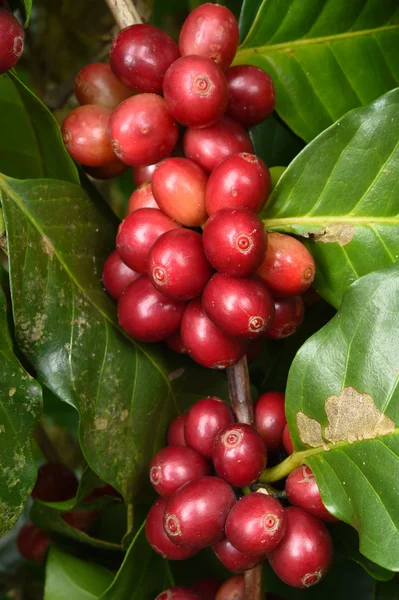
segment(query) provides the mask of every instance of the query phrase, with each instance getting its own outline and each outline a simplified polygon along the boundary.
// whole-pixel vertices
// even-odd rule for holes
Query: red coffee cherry
[[[171,560],[184,560],[193,556],[196,552],[196,550],[188,549],[177,546],[168,538],[164,529],[163,524],[164,515],[167,503],[167,499],[161,497],[152,505],[146,519],[145,530],[147,541],[155,552],[165,558]]]
[[[158,238],[150,250],[148,265],[148,273],[151,281],[156,289],[165,295],[183,300],[188,300],[200,295],[205,286],[213,274],[213,270],[205,255],[202,242],[202,236],[198,233],[188,229],[181,228],[167,232]]]
[[[266,337],[274,339],[281,339],[294,334],[304,321],[304,305],[301,296],[292,296],[294,297],[275,299],[275,315],[270,327],[269,328],[266,333]]]
[[[259,434],[251,425],[239,423],[234,423],[219,432],[214,440],[212,452],[212,461],[218,475],[232,485],[236,487],[242,487],[250,485],[257,480],[265,468],[267,461],[267,450],[263,441]]]
[[[112,148],[117,157],[125,163],[131,166],[137,166],[150,165],[158,162],[170,154],[178,139],[178,127],[176,122],[170,114],[162,97],[153,94],[139,94],[124,101],[113,111],[109,123],[109,134]]]
[[[187,351],[183,344],[180,333],[179,329],[178,331],[175,332],[170,336],[164,340],[168,347],[174,351],[180,354],[187,354]]]
[[[246,338],[253,338],[264,335],[274,316],[274,302],[272,297],[261,281],[231,277],[217,273],[212,278],[204,289],[202,300],[204,310],[213,323],[228,335],[233,336],[242,336]]]
[[[271,566],[279,578],[288,585],[299,588],[306,588],[316,584],[325,576],[331,566],[333,555],[333,549],[331,537],[326,527],[319,519],[297,507],[288,507],[285,512],[287,526],[285,535],[277,548],[271,551],[268,555]]]
[[[118,301],[118,316],[120,326],[135,339],[146,342],[154,342],[161,341],[168,337],[179,327],[185,308],[184,303],[160,294],[152,285],[147,276],[143,276],[130,284]]]
[[[97,62],[85,66],[78,74],[75,79],[74,86],[74,93],[80,105],[92,104],[101,105],[113,109],[133,94],[132,90],[123,84],[113,73],[110,66],[105,63]]]
[[[238,65],[229,68],[226,73],[230,100],[227,112],[228,115],[246,127],[250,127],[262,122],[272,113],[275,105],[275,92],[273,82],[271,78],[266,72],[259,68],[251,65]]]
[[[223,537],[224,528],[227,516],[236,501],[232,488],[224,481],[216,477],[202,477],[186,484],[176,491],[168,500],[164,518],[164,524],[165,530],[171,541],[180,546],[197,550],[213,544]]]
[[[177,587],[170,588],[159,594],[154,600],[202,600],[200,596],[195,592],[185,587],[175,586]]]
[[[263,493],[257,492],[243,497],[236,504],[230,513],[227,521],[225,530],[227,538],[235,548],[244,553],[256,555],[263,555],[276,548],[283,538],[286,527],[286,518],[284,509],[278,501],[272,497]]]
[[[232,154],[243,153],[253,153],[254,150],[252,142],[247,131],[238,123],[227,117],[223,117],[220,121],[208,127],[200,128],[189,128],[185,133],[183,140],[183,147],[185,156],[199,164],[206,171],[211,172],[223,159]]]
[[[285,410],[284,406],[285,402],[284,393],[270,391],[260,396],[255,403],[254,407],[255,423],[255,427],[263,439],[269,451],[276,452],[280,450],[282,446],[282,439],[283,433],[286,423]]]
[[[105,166],[109,163],[114,163],[116,158],[111,146],[108,136],[108,127],[111,114],[111,109],[105,107],[92,104],[78,107],[68,114],[62,124],[61,131],[66,148],[71,157],[79,163],[86,166],[99,167]]]
[[[180,33],[179,42],[179,48],[182,56],[193,55],[197,55],[210,58],[221,66],[222,69],[226,69],[231,63],[237,51],[239,40],[239,33],[237,21],[231,11],[224,6],[210,3],[206,3],[193,10],[184,23]]]
[[[78,486],[78,481],[74,473],[66,466],[60,463],[45,463],[38,469],[38,473],[35,485],[31,493],[32,498],[40,500],[44,502],[61,502],[73,498],[76,494]]]
[[[268,250],[264,260],[257,271],[258,276],[262,279],[273,295],[280,297],[295,296],[303,293],[309,288],[313,281],[315,276],[315,264],[312,256],[307,249],[300,241],[293,237],[287,235],[274,232],[268,232]]]
[[[214,124],[223,116],[229,100],[226,80],[222,69],[210,59],[199,56],[193,55],[183,57],[174,62],[168,70],[164,79],[164,97],[169,110],[174,118],[180,123],[188,127],[205,127]]]
[[[119,160],[115,158],[112,162],[106,164],[106,165],[95,167],[91,167],[85,166],[84,169],[87,174],[91,177],[100,180],[106,180],[116,178],[129,168],[123,163]]]
[[[174,221],[161,211],[153,208],[143,208],[130,213],[119,226],[118,233],[116,239],[116,248],[123,261],[131,268],[136,271],[143,274],[147,272],[149,252],[153,244],[161,235],[167,231],[180,228],[179,224]]]
[[[110,57],[110,64],[113,72],[125,85],[134,90],[141,92],[149,92],[162,93],[163,78],[170,65],[179,58],[179,50],[175,42],[165,33],[156,27],[148,24],[136,24],[122,29],[115,38],[112,43]]]
[[[246,347],[245,342],[233,338],[225,334],[211,322],[203,309],[201,299],[198,298],[191,301],[186,308],[182,321],[180,330],[183,344],[192,359],[203,366],[216,369],[223,369],[237,362],[246,353]]]
[[[191,589],[196,592],[200,596],[202,600],[214,600],[217,592],[221,584],[220,580],[213,578],[208,578],[199,581],[191,585]]]
[[[85,531],[89,529],[93,524],[97,517],[99,513],[98,511],[76,511],[62,514],[63,520],[72,527],[80,531]]]
[[[220,587],[216,596],[215,600],[245,600],[245,581],[243,575],[235,575],[224,582]]]
[[[235,209],[225,208],[212,215],[206,222],[203,233],[203,242],[206,255],[212,266],[221,273],[235,277],[244,277],[253,274],[264,258],[267,245],[267,237],[261,220],[253,213],[247,209],[239,208]]]
[[[24,31],[19,22],[9,10],[5,8],[0,8],[0,74],[4,73],[12,68],[19,60],[23,52],[24,46]]]
[[[185,439],[187,444],[196,450],[205,457],[210,459],[212,455],[212,449],[215,438],[218,432],[234,422],[234,416],[229,406],[220,399],[215,397],[209,397],[198,400],[190,409],[186,416],[185,423]]]
[[[141,275],[128,267],[121,259],[117,251],[114,251],[109,255],[104,264],[102,275],[102,282],[108,293],[115,299],[119,298],[127,287]]]
[[[207,176],[203,169],[194,162],[185,158],[170,158],[163,161],[153,174],[152,187],[154,196],[160,208],[168,215],[177,221],[189,227],[200,226],[206,219],[205,196]]]
[[[153,173],[162,161],[151,165],[141,166],[137,166],[133,167],[132,171],[133,181],[138,188],[141,184],[152,182]]]
[[[224,538],[213,545],[213,550],[220,561],[228,570],[235,572],[243,572],[254,567],[261,562],[262,558],[240,552],[229,542],[227,538]]]
[[[186,446],[185,433],[184,428],[185,430],[186,415],[180,415],[174,419],[169,427],[167,435],[167,440],[168,446]]]
[[[242,153],[229,156],[219,163],[212,172],[209,178],[206,191],[206,206],[209,216],[222,208],[231,207],[237,207],[246,208],[254,212],[260,212],[267,200],[271,185],[271,179],[269,171],[266,165],[259,157],[249,153]]]
[[[147,182],[142,184],[134,190],[129,199],[128,206],[128,213],[134,212],[136,210],[143,208],[151,208],[160,209],[153,195],[152,191],[152,187],[151,183]]]
[[[150,462],[149,471],[150,481],[156,492],[162,496],[169,497],[183,485],[188,482],[203,476],[211,475],[211,467],[204,457],[191,447],[185,446],[167,446],[156,453]]]
[[[290,503],[303,509],[324,521],[331,522],[338,522],[338,519],[329,513],[322,501],[318,486],[311,469],[307,465],[302,465],[291,472],[286,481],[285,490]]]
[[[17,541],[17,548],[22,557],[30,561],[36,562],[40,564],[43,563],[46,554],[51,540],[47,535],[36,527],[33,523],[29,521],[22,526],[18,534]]]
[[[287,453],[287,454],[291,454],[294,452],[294,448],[292,442],[288,426],[288,424],[286,424],[283,431],[282,440],[284,448]]]

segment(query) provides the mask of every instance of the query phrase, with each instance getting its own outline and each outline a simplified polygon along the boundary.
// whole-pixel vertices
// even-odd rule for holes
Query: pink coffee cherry
[[[113,73],[110,66],[106,63],[96,62],[87,65],[81,69],[75,79],[74,86],[74,93],[80,105],[93,104],[104,106],[111,109],[115,108],[123,101],[132,95],[133,91],[122,83]]]
[[[318,486],[312,471],[308,466],[302,465],[291,472],[286,481],[285,488],[289,502],[293,505],[297,506],[303,509],[326,522],[338,522],[338,519],[328,512],[322,501]]]

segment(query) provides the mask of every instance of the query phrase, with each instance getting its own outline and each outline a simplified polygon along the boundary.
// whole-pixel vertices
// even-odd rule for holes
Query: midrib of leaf
[[[86,291],[71,272],[67,264],[63,261],[62,257],[54,245],[54,255],[65,270],[71,280],[74,284],[82,293],[88,301],[98,312],[102,316],[104,320],[108,322],[142,352],[160,374],[165,381],[172,397],[177,410],[178,410],[177,400],[172,386],[169,380],[163,370],[162,371],[150,355],[146,353],[142,346],[133,340],[111,319],[109,315],[96,305],[90,295],[87,295]],[[47,237],[46,233],[21,201],[19,197],[7,183],[2,175],[0,173],[0,182],[6,195],[11,198],[33,226],[34,226],[41,236]]]
[[[321,215],[316,217],[305,215],[301,217],[293,217],[271,218],[273,219],[264,218],[263,221],[266,227],[270,227],[304,225],[315,225],[334,224],[338,223],[369,226],[385,224],[390,225],[399,225],[399,215],[392,217],[375,217],[371,218],[367,217],[358,217],[352,214],[347,214],[349,215],[325,216]]]
[[[395,25],[389,25],[371,29],[356,31],[349,31],[344,33],[318,37],[308,38],[304,38],[276,44],[266,44],[261,46],[251,47],[238,49],[234,63],[242,63],[245,56],[255,54],[269,54],[273,52],[288,51],[297,47],[310,46],[320,44],[326,44],[344,39],[366,36],[373,36],[379,33],[399,29],[399,24]],[[241,46],[245,46],[246,40],[251,37],[252,28],[244,41]]]

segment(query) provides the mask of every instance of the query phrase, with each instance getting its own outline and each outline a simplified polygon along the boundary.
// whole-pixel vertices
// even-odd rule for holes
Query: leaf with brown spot
[[[292,364],[286,390],[286,412],[295,451],[307,450],[304,458],[314,472],[324,503],[334,515],[356,528],[359,534],[361,552],[370,560],[389,570],[399,570],[399,376],[399,262],[392,266],[361,278],[350,287],[336,316],[302,346]]]

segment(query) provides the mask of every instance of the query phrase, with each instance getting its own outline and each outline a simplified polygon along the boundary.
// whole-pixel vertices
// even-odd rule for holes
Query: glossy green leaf
[[[6,300],[3,292],[0,287],[0,442],[0,537],[13,527],[22,512],[36,479],[37,471],[32,455],[32,443],[33,433],[40,416],[42,401],[41,389],[37,382],[23,369],[15,355],[7,321],[7,309]]]
[[[130,501],[143,491],[142,487],[148,485],[147,466],[156,449],[164,443],[167,426],[177,412],[202,395],[224,393],[226,388],[224,374],[202,369],[187,359],[173,358],[158,345],[144,345],[133,342],[118,329],[115,304],[105,294],[101,285],[101,269],[107,255],[114,248],[117,223],[111,212],[90,200],[80,187],[51,180],[19,181],[2,178],[0,184],[9,246],[10,272],[16,333],[19,345],[48,387],[63,400],[77,407],[80,414],[80,439],[86,460],[98,475],[117,489]]]
[[[23,0],[23,2],[25,10],[26,17],[25,26],[27,25],[30,19],[30,17],[32,9],[32,0]]]
[[[399,262],[389,268],[367,275],[352,285],[346,294],[341,308],[333,319],[303,345],[293,362],[288,379],[286,394],[286,412],[295,449],[304,452],[288,461],[305,460],[313,470],[325,504],[332,513],[355,528],[359,535],[361,552],[372,561],[389,570],[399,570],[399,512],[398,508],[399,438],[399,362]]]
[[[399,196],[397,192],[399,175],[399,89],[390,92],[369,106],[355,110],[324,132],[301,152],[283,174],[262,214],[267,228],[304,236],[317,264],[315,287],[323,297],[336,307],[340,305],[344,291],[358,277],[391,264],[399,259]]]
[[[103,594],[100,600],[153,600],[157,594],[170,585],[169,567],[168,562],[153,551],[146,540],[143,524],[133,540],[124,560],[114,580],[110,586]]]
[[[304,147],[304,142],[299,138],[273,113],[273,114],[260,124],[250,129],[250,135],[254,145],[255,153],[263,159],[269,167],[280,166],[287,166]]]
[[[44,600],[97,600],[105,589],[109,586],[113,578],[113,573],[105,568],[90,562],[84,561],[62,551],[55,546],[51,546],[46,565],[46,575],[44,596]]]
[[[258,9],[250,29],[237,54],[235,62],[255,64],[269,73],[275,83],[277,100],[276,109],[280,116],[297,135],[308,142],[351,109],[369,103],[399,84],[399,6],[396,0],[266,0],[259,4],[258,0],[246,1],[241,21],[242,30],[246,30],[249,18],[254,14],[254,6]]]
[[[9,176],[23,179],[45,177],[50,177],[79,184],[79,179],[77,169],[65,149],[59,127],[52,114],[38,98],[12,73],[9,72],[0,76],[0,172]]]

